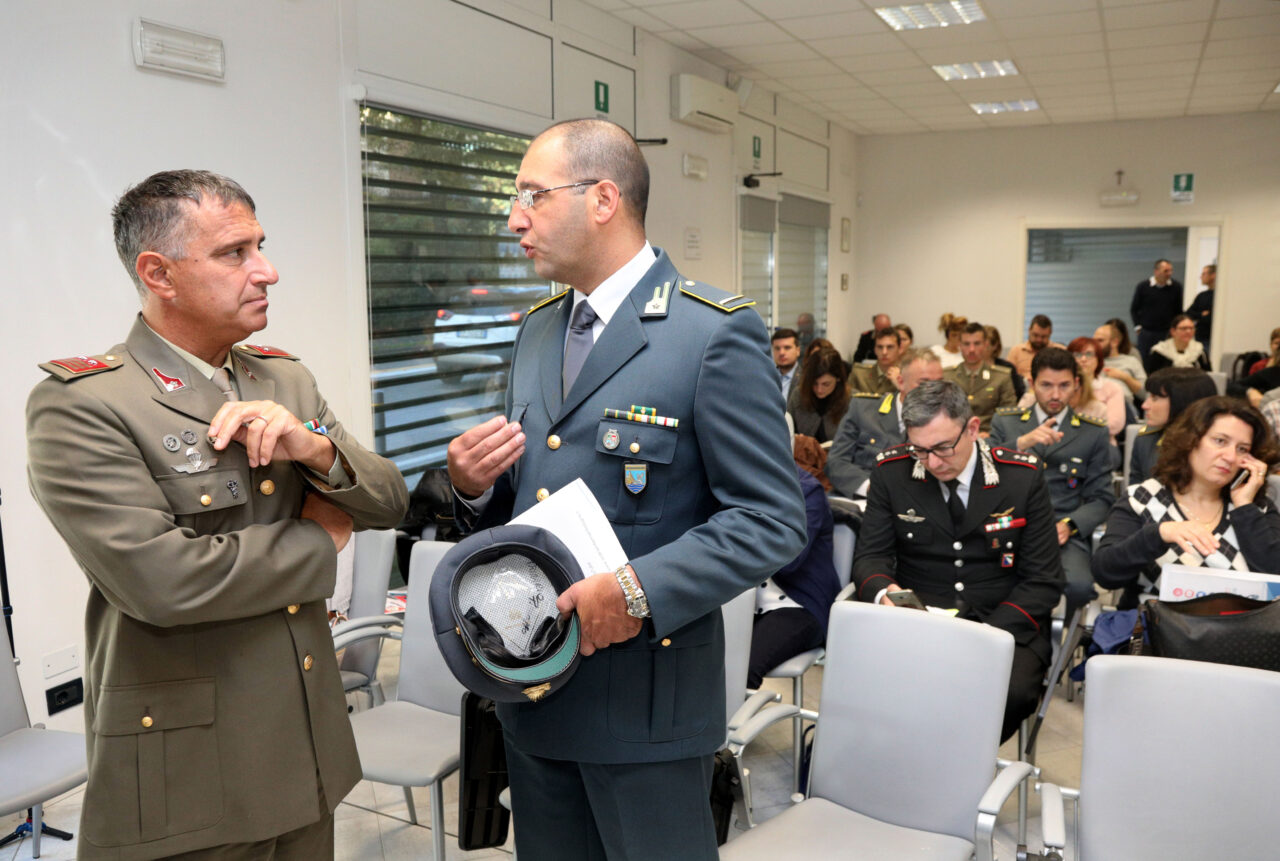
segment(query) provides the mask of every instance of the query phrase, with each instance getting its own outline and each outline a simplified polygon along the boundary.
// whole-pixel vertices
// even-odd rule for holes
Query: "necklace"
[[[1224,503],[1219,499],[1209,518],[1204,518],[1198,504],[1193,505],[1190,496],[1185,496],[1180,499],[1175,498],[1181,508],[1193,519],[1207,527],[1211,528],[1219,521],[1224,509]]]

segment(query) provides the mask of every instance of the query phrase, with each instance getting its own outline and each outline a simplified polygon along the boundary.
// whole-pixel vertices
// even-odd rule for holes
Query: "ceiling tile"
[[[672,29],[672,25],[655,17],[644,10],[631,7],[623,9],[612,11],[611,14],[634,26],[639,27],[649,32],[654,33]]]
[[[770,21],[744,24],[733,24],[716,27],[699,28],[688,31],[691,35],[715,47],[729,48],[747,45],[779,43],[791,41],[791,37]]]
[[[835,58],[889,52],[900,52],[903,48],[903,44],[894,33],[814,39],[806,40],[809,45],[823,55]]]
[[[823,102],[829,105],[831,109],[846,115],[854,115],[862,111],[871,112],[890,110],[896,107],[886,99],[876,97],[872,99],[858,99],[854,100],[834,99]]]
[[[756,64],[814,59],[818,58],[816,52],[799,42],[787,42],[777,44],[746,46],[740,46],[728,52],[744,62]]]
[[[828,75],[815,75],[788,77],[782,79],[798,90],[806,90],[817,91],[838,89],[847,87],[851,88],[858,87],[857,82],[850,76],[846,74],[832,74]]]
[[[1235,39],[1210,39],[1204,46],[1204,57],[1209,58],[1213,57],[1238,56],[1253,54],[1265,54],[1275,57],[1280,57],[1280,35],[1264,35],[1251,38]]]
[[[625,8],[629,8],[630,4],[622,0],[584,0],[590,5],[603,10],[610,11]]]
[[[714,64],[727,68],[743,65],[721,50],[714,48],[705,48],[694,52],[697,56]]]
[[[1190,76],[1194,74],[1198,64],[1192,62],[1171,62],[1169,63],[1158,63],[1136,66],[1114,66],[1111,70],[1111,80],[1116,81],[1137,80],[1155,78],[1164,78],[1182,75]]]
[[[1222,85],[1201,85],[1197,83],[1192,92],[1192,99],[1216,98],[1260,101],[1273,91],[1274,85],[1253,82],[1253,83]]]
[[[819,59],[755,63],[756,68],[771,77],[781,79],[806,75],[841,74],[840,70],[830,60]]]
[[[677,29],[689,29],[724,24],[749,23],[762,20],[762,16],[747,7],[737,0],[694,0],[694,2],[647,7],[646,11]]]
[[[1243,70],[1201,72],[1196,76],[1195,83],[1199,85],[1208,85],[1269,83],[1273,88],[1280,79],[1280,73],[1267,69]]]
[[[928,64],[945,64],[986,60],[1009,59],[1012,51],[1006,41],[988,41],[986,42],[977,42],[956,46],[927,47],[918,49],[916,53]]]
[[[630,5],[638,7],[647,7],[661,5],[672,5],[676,3],[685,3],[698,2],[698,0],[629,0]]]
[[[997,22],[999,30],[1007,38],[1063,37],[1076,34],[1099,32],[1103,29],[1100,18],[1096,10],[1062,14],[1030,16]]]
[[[1104,109],[1096,110],[1047,112],[1054,123],[1070,123],[1103,122],[1115,120],[1115,114],[1113,109],[1109,107]]]
[[[991,41],[1000,39],[1001,35],[992,22],[990,20],[959,26],[941,27],[898,31],[897,35],[906,44],[914,48],[953,46],[983,41]]]
[[[1218,20],[1214,22],[1211,35],[1214,39],[1222,39],[1245,38],[1262,35],[1267,35],[1280,33],[1280,9],[1275,14],[1263,16]]]
[[[946,83],[939,79],[934,82],[926,83],[882,84],[871,88],[889,98],[905,96],[924,96],[945,95],[952,92]]]
[[[930,83],[942,80],[931,68],[920,65],[914,68],[859,72],[856,77],[866,85],[875,86],[881,84]]]
[[[1108,47],[1113,51],[1131,48],[1141,48],[1157,45],[1175,44],[1203,41],[1208,29],[1208,22],[1200,22],[1115,31],[1108,31],[1106,38]]]
[[[1092,82],[1107,82],[1111,79],[1105,66],[1096,66],[1091,68],[1052,72],[1043,72],[1025,76],[1030,83],[1037,88]]]
[[[1221,71],[1247,69],[1276,68],[1280,63],[1280,55],[1254,54],[1215,57],[1202,59],[1199,66],[1201,71]]]
[[[981,0],[981,5],[990,17],[1002,22],[1006,19],[1043,14],[1054,14],[1095,10],[1097,5],[1095,0],[1038,0],[1031,2],[1024,0]]]
[[[661,39],[676,46],[695,53],[700,50],[704,50],[709,47],[705,42],[690,35],[683,31],[677,30],[669,30],[654,34]]]
[[[1104,97],[1109,98],[1112,92],[1110,82],[1086,82],[1077,84],[1050,86],[1038,86],[1034,88],[1037,97],[1050,98],[1058,96],[1065,97]]]
[[[1108,31],[1137,28],[1146,28],[1183,23],[1207,21],[1213,16],[1214,0],[1173,0],[1173,2],[1164,2],[1116,8],[1104,9],[1103,17]]]
[[[892,53],[882,53],[860,56],[836,58],[832,61],[845,70],[856,73],[867,71],[873,71],[916,67],[921,64],[921,60],[913,51],[903,50]]]
[[[896,97],[893,102],[904,110],[917,110],[925,108],[936,108],[950,106],[957,106],[967,109],[967,102],[959,96],[953,94],[946,96],[923,95],[919,96]]]
[[[1262,105],[1262,109],[1271,110],[1280,109],[1280,94],[1273,94],[1264,101]]]
[[[1113,67],[1119,66],[1142,65],[1184,60],[1189,61],[1198,60],[1203,49],[1203,42],[1192,42],[1173,45],[1153,45],[1146,47],[1133,47],[1110,51],[1110,62]]]
[[[982,116],[983,121],[990,127],[1046,125],[1051,122],[1050,118],[1041,110],[1026,112],[1009,112]]]
[[[789,17],[776,19],[784,29],[803,39],[852,35],[892,34],[886,25],[874,13],[864,10],[800,17]],[[832,7],[828,2],[827,9]]]
[[[1083,34],[1071,39],[1059,39],[1052,37],[1013,40],[1009,41],[1015,61],[1024,56],[1066,54],[1104,50],[1102,34]]]
[[[1169,99],[1186,98],[1191,92],[1191,80],[1183,78],[1175,82],[1167,82],[1155,80],[1123,82],[1113,85],[1113,91],[1116,99],[1138,96],[1149,98]]]
[[[1193,103],[1188,106],[1186,112],[1188,116],[1240,113],[1251,111],[1256,108],[1256,104],[1208,102],[1206,103]]]
[[[1239,17],[1259,16],[1277,13],[1275,0],[1218,0],[1215,18],[1220,19]]]
[[[1106,67],[1106,58],[1104,53],[1099,51],[1090,52],[1041,56],[1028,56],[1015,61],[1023,74],[1090,69]]]
[[[1117,108],[1116,120],[1136,120],[1166,118],[1184,116],[1183,108],[1138,106]]]
[[[1053,111],[1066,111],[1070,110],[1079,111],[1087,109],[1097,109],[1103,105],[1110,106],[1111,99],[1103,99],[1095,97],[1065,97],[1043,98],[1039,99],[1042,109]]]

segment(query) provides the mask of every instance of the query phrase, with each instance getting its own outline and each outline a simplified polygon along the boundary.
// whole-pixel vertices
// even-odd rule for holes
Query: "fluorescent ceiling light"
[[[965,24],[986,20],[984,12],[975,0],[945,0],[945,2],[932,2],[911,5],[879,7],[874,10],[893,30],[911,30]]]
[[[932,66],[933,70],[945,81],[964,80],[1018,75],[1019,71],[1012,60],[992,60]]]
[[[1034,99],[1026,99],[1012,101],[971,103],[970,107],[978,114],[997,114],[1009,112],[1023,112],[1039,110],[1038,102]]]

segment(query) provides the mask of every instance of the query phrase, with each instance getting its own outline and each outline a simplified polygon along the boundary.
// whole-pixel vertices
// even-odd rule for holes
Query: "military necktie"
[[[211,381],[219,390],[227,401],[231,402],[239,400],[231,381],[230,375],[225,367],[220,367],[215,370],[211,377]]]
[[[959,478],[954,478],[945,482],[949,490],[948,507],[951,517],[954,526],[959,527],[965,515],[965,505],[961,500],[958,493],[959,483]]]
[[[568,395],[594,343],[592,327],[598,316],[587,301],[583,300],[574,308],[564,355],[562,385],[562,397]]]

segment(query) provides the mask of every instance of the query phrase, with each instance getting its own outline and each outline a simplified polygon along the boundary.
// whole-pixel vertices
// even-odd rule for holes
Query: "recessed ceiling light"
[[[931,66],[934,70],[944,81],[965,80],[1009,76],[1019,75],[1019,71],[1012,60],[992,60]]]
[[[1035,99],[1016,100],[999,102],[970,103],[970,107],[978,114],[996,114],[1010,112],[1023,112],[1039,110],[1040,107]]]
[[[984,12],[975,0],[945,0],[945,2],[931,2],[920,4],[879,7],[874,10],[893,30],[911,30],[972,23],[986,20]]]

